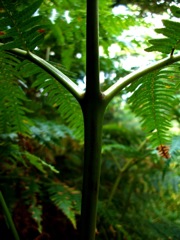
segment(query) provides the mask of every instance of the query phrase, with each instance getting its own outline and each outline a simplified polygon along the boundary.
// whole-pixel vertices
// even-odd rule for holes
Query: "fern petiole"
[[[8,223],[13,235],[15,240],[20,240],[19,236],[16,229],[13,221],[9,210],[4,199],[2,192],[0,190],[0,203],[1,205],[6,218],[7,222]]]
[[[118,94],[122,89],[128,86],[128,85],[149,73],[150,73],[153,71],[158,70],[162,68],[172,64],[176,62],[180,61],[180,55],[175,55],[177,56],[172,56],[159,61],[156,63],[148,67],[142,69],[138,69],[138,70],[133,72],[129,74],[123,78],[120,79],[106,90],[103,94],[104,94],[104,98],[106,102],[110,102],[114,96]]]
[[[69,78],[58,69],[43,59],[36,55],[30,52],[29,52],[19,49],[16,48],[14,49],[6,51],[14,54],[18,56],[26,59],[34,63],[42,69],[48,73],[60,83],[75,97],[78,102],[82,101],[81,100],[84,96],[84,91],[82,90]],[[0,46],[2,45],[0,42]]]
[[[75,97],[77,101],[81,101],[79,100],[83,97],[84,93],[74,82],[59,70],[49,63],[43,59],[36,55],[32,53],[29,53],[28,56],[28,60],[32,61],[34,63],[43,69],[47,72],[59,82]]]

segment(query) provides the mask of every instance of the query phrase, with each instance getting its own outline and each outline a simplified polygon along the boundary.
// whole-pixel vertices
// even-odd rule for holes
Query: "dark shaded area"
[[[60,240],[58,239],[67,240],[79,240],[78,230],[74,229],[71,223],[63,213],[59,210],[51,203],[46,203],[42,204],[43,208],[42,223],[42,232],[39,231],[38,226],[34,219],[32,219],[31,215],[28,210],[28,206],[24,205],[23,201],[19,201],[15,207],[13,213],[13,219],[17,229],[19,235],[21,240]],[[7,227],[5,219],[0,211],[0,228],[1,236],[3,236],[3,239],[14,239],[9,228]]]

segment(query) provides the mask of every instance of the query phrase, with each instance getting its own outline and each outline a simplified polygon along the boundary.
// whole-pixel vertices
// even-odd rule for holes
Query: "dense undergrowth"
[[[179,200],[179,190],[178,157],[175,158],[176,148],[171,161],[161,159],[156,151],[152,150],[134,115],[130,114],[129,109],[124,109],[122,115],[117,115],[115,111],[120,102],[113,104],[108,108],[105,119],[102,156],[102,171],[98,209],[96,239],[158,239],[179,239],[180,233],[178,216]],[[32,137],[19,134],[1,135],[1,158],[3,163],[1,169],[1,189],[12,214],[21,239],[59,239],[60,234],[62,239],[78,239],[79,234],[78,230],[79,222],[82,176],[82,164],[83,144],[75,138],[72,131],[63,125],[51,120],[45,121],[34,120],[35,126],[31,127]],[[1,211],[1,230],[8,240],[10,232],[5,224],[5,220]],[[56,112],[50,108],[44,109],[45,115],[57,118]],[[28,154],[38,156],[33,165],[33,159],[27,158]],[[37,162],[44,159],[47,165],[42,165]],[[116,117],[116,123],[112,122],[112,116]],[[175,138],[177,145],[180,140]]]
[[[0,190],[11,214],[21,240],[55,239],[70,240],[80,239],[80,223],[81,197],[83,171],[88,173],[88,169],[83,169],[84,144],[83,137],[84,129],[81,108],[84,115],[84,122],[88,121],[87,116],[93,117],[94,111],[98,117],[96,103],[90,93],[93,87],[86,92],[80,89],[78,84],[84,82],[85,70],[85,16],[84,1],[75,2],[76,11],[72,8],[73,0],[56,5],[56,1],[33,1],[27,4],[17,0],[16,9],[10,0],[6,1],[0,0],[0,7],[0,39],[0,143]],[[179,34],[176,30],[179,22],[164,20],[164,28],[155,30],[164,35],[163,46],[161,44],[162,39],[152,39],[148,51],[158,50],[162,56],[168,54],[169,58],[155,68],[148,68],[144,73],[138,72],[123,79],[124,75],[128,72],[119,65],[115,68],[116,63],[126,60],[126,54],[139,55],[128,47],[128,41],[120,41],[117,37],[132,26],[139,26],[144,23],[142,19],[137,20],[136,16],[129,14],[119,17],[109,14],[109,5],[101,0],[100,39],[100,44],[104,52],[100,57],[101,63],[101,69],[104,74],[103,95],[100,91],[102,99],[95,98],[101,106],[102,113],[108,104],[104,120],[102,140],[102,162],[97,217],[96,240],[153,240],[180,240],[179,213],[180,198],[179,189],[179,151],[180,147],[179,126],[180,117],[179,106],[179,64],[172,64],[178,61],[179,57],[176,53],[179,49]],[[0,210],[0,229],[5,239],[13,239],[7,217],[2,206]],[[110,58],[109,47],[115,40],[123,53]],[[55,5],[59,13],[51,24],[49,19]],[[172,6],[172,13],[176,18],[180,17],[179,9]],[[88,115],[86,109],[87,103],[92,115]],[[95,112],[88,98],[88,93],[94,105]],[[89,136],[95,125],[90,125]],[[38,8],[41,17],[34,14]],[[134,41],[136,48],[140,45],[138,41]],[[65,65],[69,69],[65,70],[59,62]],[[121,76],[123,81],[116,82]],[[137,114],[138,118],[133,114],[132,109]],[[96,118],[96,125],[100,119]],[[47,62],[39,57],[46,58]],[[89,86],[94,86],[88,81]],[[71,17],[68,21],[68,13]]]

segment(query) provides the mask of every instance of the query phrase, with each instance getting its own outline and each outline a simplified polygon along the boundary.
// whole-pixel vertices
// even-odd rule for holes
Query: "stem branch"
[[[4,213],[7,221],[11,230],[15,240],[20,240],[19,236],[16,229],[10,213],[5,201],[1,191],[0,192],[0,203],[2,207]]]
[[[14,49],[6,51],[28,60],[33,63],[35,64],[45,71],[58,81],[61,84],[75,97],[77,101],[81,101],[82,97],[83,99],[84,92],[69,78],[58,69],[40,57],[30,52],[25,51],[17,48]],[[1,42],[0,44],[1,46]]]
[[[115,83],[111,86],[105,91],[104,92],[105,101],[108,103],[110,102],[112,98],[116,95],[124,88],[141,77],[153,71],[158,70],[162,68],[172,64],[176,62],[180,61],[180,55],[175,55],[177,56],[171,56],[162,60],[161,60],[154,64],[148,67],[142,69],[142,68],[135,71],[120,79]]]

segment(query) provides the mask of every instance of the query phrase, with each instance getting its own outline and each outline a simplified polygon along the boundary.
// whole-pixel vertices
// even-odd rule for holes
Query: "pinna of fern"
[[[58,208],[62,210],[62,211],[71,222],[74,228],[76,228],[76,215],[80,214],[80,209],[81,195],[79,191],[73,188],[71,188],[64,184],[60,182],[56,182],[58,183],[52,183],[46,186],[48,187],[46,188],[51,200]]]
[[[180,50],[180,23],[179,21],[167,20],[167,19],[162,21],[164,25],[164,27],[162,28],[155,29],[156,32],[161,34],[165,36],[164,38],[161,38],[149,40],[149,41],[152,45],[145,50],[149,52],[152,51],[158,51],[162,53],[174,55],[173,54],[175,50]],[[171,11],[174,17],[179,18],[180,18],[180,8],[176,6],[171,6]]]
[[[176,73],[179,74],[178,69],[180,64],[175,64],[170,67],[165,68],[148,74],[141,78],[130,86],[129,89],[132,93],[129,99],[129,102],[133,110],[141,119],[143,129],[147,132],[150,141],[153,147],[164,146],[169,145],[171,139],[169,130],[171,126],[171,122],[172,110],[175,98],[176,89],[177,85],[176,77]]]
[[[41,73],[40,75],[39,73],[37,80],[33,83],[32,87],[37,87],[38,90],[42,89],[42,94],[45,95],[47,94],[47,98],[49,102],[53,107],[57,108],[57,112],[61,114],[60,115],[65,121],[72,130],[74,134],[79,140],[83,140],[83,120],[81,110],[77,102],[68,91],[59,84],[55,79],[50,77],[46,78],[47,74]]]
[[[43,20],[43,17],[38,15],[38,11],[40,7],[43,2],[42,0],[34,1],[31,3],[28,2],[28,7],[23,1],[19,0],[15,2],[11,0],[6,1],[4,0],[0,0],[0,51],[8,51],[15,54],[21,58],[29,60],[43,69],[69,90],[75,97],[78,101],[82,97],[83,91],[70,79],[58,69],[51,64],[34,54],[31,52],[42,43],[43,39],[43,32],[47,30],[52,23],[47,18]]]
[[[171,120],[172,112],[176,91],[179,85],[178,81],[179,71],[179,64],[176,63],[171,66],[154,71],[142,77],[136,82],[131,84],[130,91],[133,92],[129,100],[132,108],[137,115],[141,117],[142,126],[146,131],[152,144],[152,146],[157,148],[160,155],[166,158],[170,158],[169,149],[167,145],[169,145],[171,139],[169,130],[171,126]],[[149,52],[152,51],[158,51],[166,54],[170,54],[170,57],[173,57],[174,51],[180,49],[180,23],[177,21],[167,20],[163,20],[164,28],[156,29],[155,31],[165,36],[165,38],[153,39],[148,41],[153,45],[145,50]],[[175,6],[171,6],[171,11],[174,17],[180,18],[180,8]]]
[[[6,50],[14,48],[22,48],[27,51],[32,50],[42,41],[43,37],[39,30],[43,28],[40,22],[42,21],[42,17],[33,15],[42,3],[42,0],[35,1],[27,5],[29,6],[24,5],[22,1],[15,1],[10,0],[6,1],[4,0],[0,0],[0,7],[1,8],[0,15],[0,31],[1,29],[0,39],[4,44],[0,46],[1,50]]]
[[[1,87],[0,91],[1,95],[0,104],[0,108],[1,112],[0,117],[0,129],[2,129],[2,133],[19,132],[25,134],[30,133],[30,129],[31,121],[25,114],[30,111],[23,106],[24,102],[28,100],[22,88],[19,83],[19,79],[22,80],[34,76],[34,81],[31,87],[36,87],[38,91],[40,91],[42,95],[45,95],[50,104],[60,113],[61,117],[65,120],[68,125],[73,131],[75,137],[81,141],[82,141],[83,137],[83,122],[82,113],[79,105],[75,98],[58,82],[42,69],[28,61],[21,61],[13,55],[0,50],[0,56],[1,64],[0,68],[1,72],[0,83]]]
[[[40,94],[46,97],[49,104],[55,108],[57,109],[57,111],[65,122],[67,123],[68,127],[72,130],[74,135],[78,140],[82,141],[84,132],[82,113],[79,105],[77,101],[62,85],[46,72],[44,70],[28,61],[23,61],[19,66],[19,73],[23,76],[25,77],[34,76],[34,82],[33,82],[31,87],[38,89],[36,90],[40,92]]]
[[[16,137],[15,142],[10,144],[10,148],[16,147],[17,154],[7,151],[9,152],[8,157],[22,162],[23,164],[28,165],[30,164],[35,166],[36,168],[42,172],[45,172],[47,168],[50,168],[52,171],[57,172],[50,164],[48,164],[39,157],[29,152],[24,149],[20,149],[16,142],[20,140],[19,136],[22,135],[23,137],[27,135],[29,136],[32,134],[31,127],[33,125],[33,121],[26,114],[31,111],[25,107],[25,102],[30,101],[27,97],[21,86],[20,82],[24,81],[23,77],[25,78],[36,74],[43,77],[43,81],[48,78],[48,74],[44,73],[43,75],[43,71],[37,67],[31,68],[32,64],[26,61],[21,61],[17,58],[15,58],[12,54],[1,51],[0,54],[0,72],[1,70],[0,80],[0,135],[8,135],[14,133]],[[74,128],[73,122],[77,123],[76,135],[80,132],[82,133],[77,126],[79,123],[76,119],[71,117],[72,112],[75,111],[77,115],[76,106],[72,100],[68,103],[64,102],[63,107],[70,115],[65,115],[64,117],[71,119],[67,122]],[[60,92],[54,92],[60,95],[62,100],[61,94],[63,90]],[[41,82],[42,78],[41,77],[37,79]],[[71,107],[72,107],[72,111],[67,110]],[[26,71],[28,67],[31,71]],[[3,149],[5,149],[5,145],[3,145]],[[25,164],[26,160],[29,164]],[[79,117],[82,115],[78,115],[78,119]],[[51,85],[49,85],[51,89]]]
[[[18,68],[20,61],[16,58],[10,54],[2,52],[0,54],[0,69],[1,73],[0,78],[0,128],[0,134],[15,132],[20,132],[24,134],[30,133],[29,128],[31,124],[31,120],[26,117],[26,113],[30,111],[22,105],[24,102],[28,101],[28,100],[20,85],[18,81],[19,77]]]

